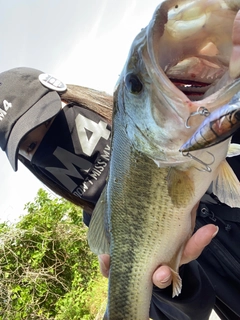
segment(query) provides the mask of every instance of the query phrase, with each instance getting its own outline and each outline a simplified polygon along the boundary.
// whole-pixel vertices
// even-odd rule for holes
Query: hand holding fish
[[[193,260],[197,259],[204,249],[211,241],[216,235],[219,229],[213,224],[208,225],[204,226],[197,231],[189,240],[186,245],[182,256],[180,265],[188,263]],[[172,281],[172,274],[171,269],[167,266],[159,266],[153,275],[152,280],[155,285],[161,289],[164,289],[170,285]],[[110,255],[104,254],[99,256],[100,269],[103,276],[108,277],[109,273],[110,265]]]
[[[216,235],[219,229],[213,224],[209,224],[204,226],[197,231],[189,240],[186,245],[180,262],[180,266],[184,264],[188,263],[198,258],[204,249],[211,241]],[[171,269],[167,266],[160,266],[154,273],[152,279],[154,284],[161,289],[164,289],[169,286],[172,282],[172,274]]]
[[[218,231],[218,227],[212,224],[209,224],[202,227],[195,233],[193,235],[188,241],[183,252],[180,264],[181,265],[188,263],[198,258],[204,249],[211,241],[216,235]],[[154,284],[161,289],[164,289],[169,286],[172,282],[172,273],[170,267],[164,265],[158,267],[152,276],[152,280]],[[100,270],[103,276],[107,277],[109,276],[110,262],[110,256],[106,254],[103,254],[98,257],[99,258]],[[196,210],[192,210],[192,215],[195,223]]]

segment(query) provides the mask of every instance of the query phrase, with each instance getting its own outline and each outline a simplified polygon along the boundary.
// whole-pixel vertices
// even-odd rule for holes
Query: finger
[[[110,256],[106,254],[101,254],[103,255],[99,255],[98,258],[100,266],[100,270],[103,276],[108,278],[109,274],[110,264]]]
[[[189,262],[193,260],[197,259],[202,252],[205,247],[211,242],[212,238],[216,236],[217,233],[219,228],[213,224],[209,224],[204,226],[197,230],[195,234],[190,238],[185,247],[182,257],[181,261],[181,265]]]
[[[171,271],[169,267],[167,266],[161,266],[155,271],[153,275],[152,280],[155,285],[161,289],[164,289],[170,285],[172,281]]]

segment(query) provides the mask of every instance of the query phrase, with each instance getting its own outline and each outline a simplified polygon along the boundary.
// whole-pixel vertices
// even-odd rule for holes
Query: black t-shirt
[[[75,104],[68,104],[63,109],[56,117],[33,157],[32,162],[50,179],[75,196],[94,204],[96,204],[105,184],[108,173],[108,163],[110,159],[110,141],[111,129],[104,119],[96,113]]]

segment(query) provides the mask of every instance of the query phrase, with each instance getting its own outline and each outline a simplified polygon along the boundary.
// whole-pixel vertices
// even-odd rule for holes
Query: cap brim
[[[62,108],[61,104],[61,100],[58,94],[54,91],[46,94],[36,103],[29,109],[27,111],[23,116],[18,119],[11,132],[8,140],[6,149],[6,153],[11,164],[14,170],[17,171],[17,164],[19,143],[26,134],[33,129],[56,115]]]

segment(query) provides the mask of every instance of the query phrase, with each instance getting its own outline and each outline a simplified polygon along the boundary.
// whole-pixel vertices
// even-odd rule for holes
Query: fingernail
[[[168,276],[160,281],[160,282],[164,284],[165,283],[166,283],[170,280],[171,276],[172,275]]]
[[[216,236],[219,230],[219,228],[220,227],[216,226],[216,230],[212,237],[213,238]]]

